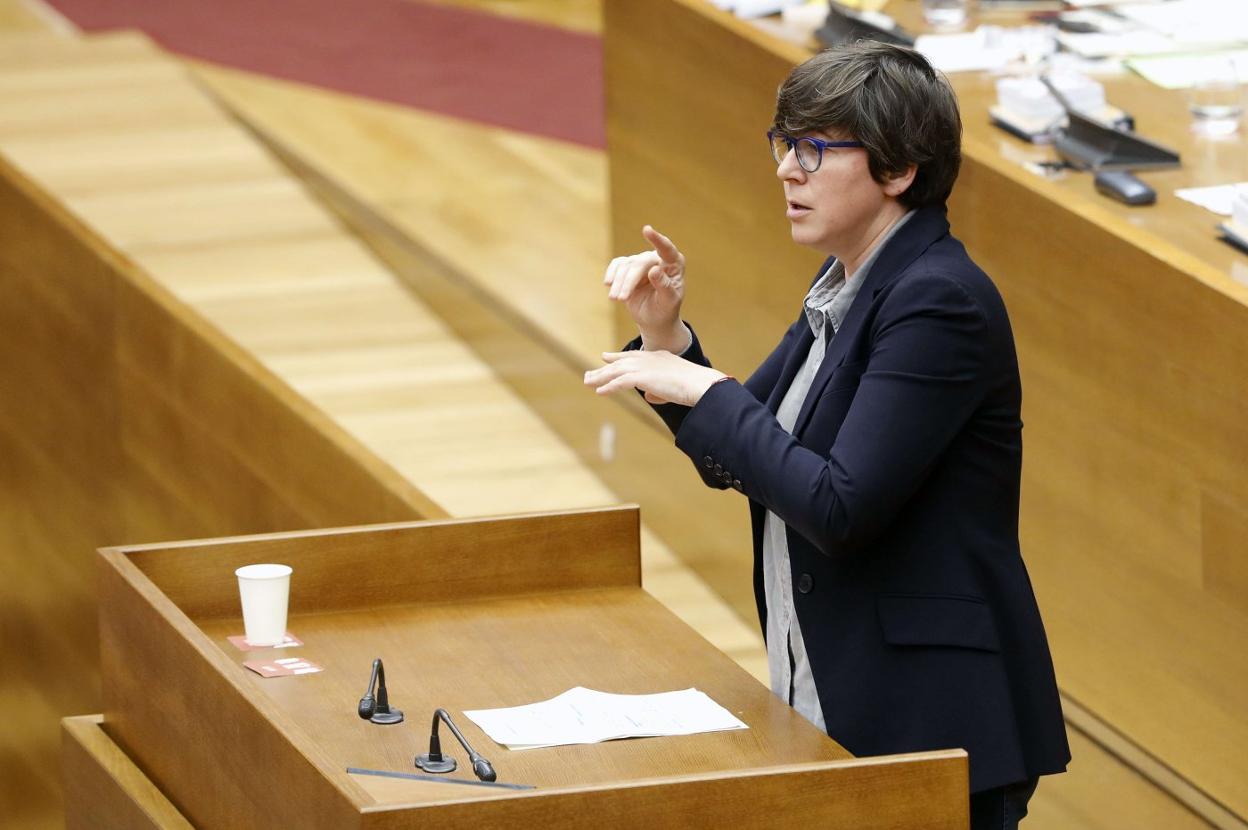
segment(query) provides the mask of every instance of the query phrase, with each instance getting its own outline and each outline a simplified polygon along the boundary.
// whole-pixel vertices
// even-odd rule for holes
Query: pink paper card
[[[227,637],[228,641],[237,648],[242,651],[249,651],[273,648],[286,648],[304,645],[303,641],[287,631],[282,642],[276,645],[253,645],[246,640],[244,635],[236,635]]]
[[[316,673],[323,671],[323,667],[313,662],[295,657],[270,660],[253,660],[243,662],[244,666],[266,678]]]

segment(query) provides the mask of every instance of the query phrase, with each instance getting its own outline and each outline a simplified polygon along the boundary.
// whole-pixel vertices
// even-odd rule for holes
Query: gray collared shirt
[[[801,629],[794,610],[792,575],[785,523],[770,510],[766,512],[763,537],[763,577],[767,612],[766,637],[771,691],[795,708],[797,712],[826,732],[826,727],[813,678]],[[901,218],[878,243],[850,280],[846,280],[843,264],[836,260],[809,290],[804,302],[804,311],[814,336],[807,358],[798,371],[777,410],[777,420],[786,431],[792,432],[798,415],[825,355],[827,342],[841,327],[867,274],[884,246],[911,216],[911,211]]]

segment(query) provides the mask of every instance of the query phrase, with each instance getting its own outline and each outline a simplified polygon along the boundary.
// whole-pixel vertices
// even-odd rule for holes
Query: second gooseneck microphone
[[[369,720],[374,723],[384,725],[400,724],[404,719],[402,711],[396,709],[392,710],[389,705],[383,664],[381,659],[377,658],[373,662],[369,685],[365,695],[359,701],[358,713],[361,719]],[[374,699],[374,689],[376,689],[377,695]]]
[[[454,771],[457,766],[455,759],[442,755],[438,730],[438,721],[443,720],[468,754],[474,773],[481,781],[492,782],[496,780],[496,773],[489,761],[475,752],[454,723],[445,709],[440,708],[435,711],[433,718],[429,752],[416,756],[415,765],[428,773],[444,773]]]

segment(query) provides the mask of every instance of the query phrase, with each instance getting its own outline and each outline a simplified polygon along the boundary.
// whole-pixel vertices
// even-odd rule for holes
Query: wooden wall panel
[[[62,748],[61,753],[66,795],[66,830],[191,830],[192,826],[106,734],[100,714],[67,718],[62,721]]]
[[[689,830],[714,830],[726,826],[793,828],[817,827],[827,830],[961,830],[968,825],[970,808],[964,796],[951,794],[966,775],[966,757],[961,751],[938,751],[904,756],[865,759],[839,764],[759,768],[734,776],[710,775],[677,782],[636,782],[634,786],[583,790],[539,798],[453,803],[430,810],[432,822],[445,827],[584,827],[592,814],[594,827],[603,830],[627,830],[638,827],[677,827]],[[400,812],[366,813],[368,830],[406,830],[414,824]],[[777,815],[777,804],[786,808],[783,816]]]
[[[1202,584],[1209,593],[1233,607],[1241,613],[1248,615],[1248,557],[1245,553],[1242,540],[1248,539],[1248,506],[1244,501],[1232,502],[1223,495],[1205,492],[1201,502],[1201,514]]]
[[[28,712],[30,717],[5,717],[0,730],[0,815],[46,817],[59,800],[58,718],[100,709],[92,553],[98,545],[440,516],[442,510],[109,247],[0,157],[0,497],[0,637],[0,701],[6,712]]]
[[[1234,506],[1248,502],[1248,420],[1237,388],[1248,374],[1248,304],[1170,264],[1150,248],[1131,244],[1058,202],[1039,198],[1022,184],[971,157],[952,208],[953,221],[978,262],[995,277],[1011,312],[1024,376],[1025,465],[1020,535],[1045,616],[1063,691],[1241,816],[1248,819],[1248,651],[1234,646],[1248,637],[1248,619],[1242,604],[1220,599],[1248,542]]]
[[[58,720],[61,715],[89,712],[99,706],[98,651],[93,599],[92,536],[119,537],[113,514],[114,486],[107,471],[121,469],[121,453],[109,436],[117,431],[118,411],[109,351],[113,281],[106,262],[68,243],[73,231],[47,227],[47,215],[27,187],[11,178],[7,168],[0,180],[0,461],[6,516],[0,528],[0,611],[4,616],[0,645],[0,690],[8,712],[31,711],[31,718],[5,716],[0,731],[6,802],[0,812],[24,819],[38,817],[59,801]]]

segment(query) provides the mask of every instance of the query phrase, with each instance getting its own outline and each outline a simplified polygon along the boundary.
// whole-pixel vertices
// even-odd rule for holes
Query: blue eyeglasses
[[[778,166],[782,162],[790,150],[794,151],[800,167],[809,174],[818,170],[822,162],[823,154],[828,148],[861,148],[865,146],[861,141],[852,140],[836,141],[827,141],[810,137],[796,138],[775,130],[768,130],[767,135],[771,148],[772,155]]]

